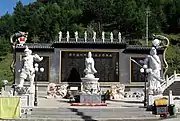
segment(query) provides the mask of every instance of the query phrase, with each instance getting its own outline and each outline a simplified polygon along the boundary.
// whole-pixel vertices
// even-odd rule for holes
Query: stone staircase
[[[89,108],[88,107],[78,108],[74,107],[70,107],[68,108],[33,108],[31,115],[28,115],[24,116],[24,119],[29,119],[33,120],[34,119],[38,120],[43,119],[49,120],[53,119],[64,120],[78,120],[76,121],[85,120],[95,121],[98,120],[106,120],[117,119],[115,120],[122,118],[126,119],[146,118],[150,118],[152,119],[157,117],[150,112],[144,111],[146,110],[142,108],[138,109],[140,108],[97,108],[93,107]]]
[[[169,94],[169,90],[172,90],[173,96],[180,96],[180,81],[176,81],[173,83],[168,87],[164,90],[163,95],[168,96]]]
[[[169,90],[172,90],[174,96],[180,96],[180,74],[176,74],[176,71],[174,71],[174,74],[172,76],[168,77],[167,75],[166,80],[163,84],[162,82],[163,94],[164,95],[168,95],[169,94]]]

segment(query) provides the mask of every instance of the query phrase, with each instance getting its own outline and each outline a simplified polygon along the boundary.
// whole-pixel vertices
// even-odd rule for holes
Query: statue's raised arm
[[[38,62],[42,61],[43,59],[43,57],[38,56],[40,55],[35,54],[34,56],[34,60]]]

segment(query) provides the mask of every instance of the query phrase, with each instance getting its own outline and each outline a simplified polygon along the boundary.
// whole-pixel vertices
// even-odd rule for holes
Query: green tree
[[[3,37],[0,37],[0,61],[2,61],[6,55],[10,52],[11,52],[10,43],[8,40]]]
[[[10,14],[6,13],[5,15],[0,18],[0,37],[2,37],[9,38],[9,37],[12,33],[13,29],[14,31],[14,26],[13,19],[11,18],[13,18]]]

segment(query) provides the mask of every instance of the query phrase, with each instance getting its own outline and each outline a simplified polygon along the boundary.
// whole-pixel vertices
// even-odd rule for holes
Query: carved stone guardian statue
[[[148,81],[148,86],[149,94],[158,95],[158,94],[162,94],[162,90],[161,83],[163,80],[162,81],[160,73],[161,69],[161,62],[159,56],[157,55],[157,51],[155,47],[152,47],[150,51],[150,56],[149,54],[145,60],[145,63],[149,63],[149,67],[147,68],[149,68]]]
[[[35,92],[34,91],[34,83],[33,85],[34,81],[35,73],[35,69],[33,65],[34,60],[35,61],[39,62],[43,60],[43,57],[40,57],[40,56],[36,54],[34,55],[32,55],[32,52],[28,47],[27,45],[25,51],[24,49],[25,57],[23,57],[22,61],[23,63],[22,68],[23,69],[19,70],[20,74],[20,82],[18,86],[20,88],[22,88],[24,84],[24,80],[26,79],[30,81],[30,88],[27,90],[31,93]]]

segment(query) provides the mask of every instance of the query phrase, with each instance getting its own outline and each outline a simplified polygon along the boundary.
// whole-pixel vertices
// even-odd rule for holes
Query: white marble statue
[[[67,91],[68,84],[65,84],[61,85],[61,86],[57,88],[57,92],[56,93],[58,98],[64,98],[67,94],[68,89]]]
[[[45,98],[52,98],[50,97],[56,98],[57,97],[56,92],[56,84],[54,83],[50,83],[47,88],[47,97]]]
[[[110,89],[110,93],[111,91],[110,95],[110,99],[120,99],[124,98],[124,95],[125,85],[121,84],[115,84],[117,85],[112,85]]]
[[[161,69],[161,62],[159,56],[157,55],[157,51],[155,47],[152,47],[150,51],[150,56],[149,54],[145,60],[145,63],[149,65],[148,70],[149,70],[148,77],[148,86],[149,94],[155,95],[162,94],[162,90],[161,83],[163,80],[161,78],[161,73],[160,75]]]
[[[88,54],[88,58],[85,59],[85,67],[86,67],[84,71],[85,73],[85,77],[80,79],[83,81],[82,82],[81,89],[81,91],[89,94],[98,94],[100,91],[100,87],[98,82],[99,78],[95,78],[94,74],[97,73],[97,72],[94,66],[95,66],[95,63],[93,57],[92,59],[92,55],[90,51]]]
[[[96,39],[96,33],[97,32],[93,31],[93,39],[94,43]]]
[[[102,40],[104,44],[105,36],[105,32],[103,30],[102,35]]]
[[[65,85],[58,86],[54,83],[49,83],[49,84],[47,88],[47,94],[46,98],[64,98],[67,94],[67,90],[68,84],[63,84]]]
[[[67,31],[66,36],[67,42],[69,42],[70,34],[69,36],[69,31]]]
[[[159,46],[161,42],[159,39],[154,39],[152,43],[153,43],[153,45],[157,48],[159,48]]]
[[[59,35],[59,41],[61,41],[62,37],[62,32],[60,30]]]
[[[110,35],[110,39],[112,43],[113,41],[113,33],[111,31]]]
[[[118,35],[119,42],[121,42],[121,32],[119,32]]]
[[[33,91],[31,89],[34,88],[34,84],[33,86],[35,74],[35,69],[33,65],[34,60],[35,61],[39,62],[43,60],[43,57],[41,57],[38,55],[37,54],[33,55],[32,56],[32,52],[26,45],[26,49],[24,50],[25,54],[25,58],[24,56],[22,60],[23,63],[22,68],[23,69],[19,70],[20,74],[20,82],[18,86],[18,87],[22,88],[20,87],[23,87],[24,83],[25,78],[26,79],[30,81],[30,89],[29,91]]]
[[[77,43],[78,37],[78,32],[77,31],[73,34],[75,34],[75,39]]]
[[[85,67],[86,67],[84,71],[86,75],[84,76],[87,77],[94,78],[94,74],[97,73],[97,72],[94,66],[94,58],[93,60],[91,52],[88,52],[88,58],[85,59]]]
[[[84,34],[84,39],[86,43],[87,41],[87,31],[85,31]]]

